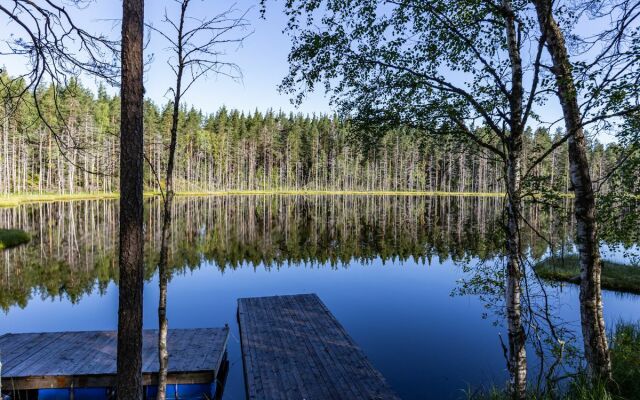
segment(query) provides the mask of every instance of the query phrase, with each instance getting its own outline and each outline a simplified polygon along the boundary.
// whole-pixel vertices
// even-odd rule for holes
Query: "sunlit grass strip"
[[[603,266],[601,280],[602,288],[616,291],[640,294],[640,267],[622,264],[609,261],[603,261]],[[580,276],[579,261],[577,256],[572,255],[570,256],[565,256],[564,259],[556,258],[549,258],[536,265],[535,271],[541,278],[553,281],[561,281],[575,283],[580,283]]]
[[[493,192],[487,193],[462,192],[418,191],[352,191],[330,190],[284,190],[236,190],[214,191],[184,191],[176,192],[176,196],[211,196],[234,195],[364,195],[387,196],[434,196],[483,197],[503,197],[504,193]],[[0,196],[0,207],[11,207],[27,203],[84,200],[115,199],[119,197],[118,192],[96,192],[94,193],[56,194],[20,194]],[[144,196],[160,196],[162,193],[155,191],[144,192]]]
[[[428,196],[451,197],[504,197],[506,193],[498,192],[457,192],[435,191],[387,191],[377,190],[373,191],[353,190],[334,190],[274,189],[272,190],[231,190],[209,191],[182,191],[176,192],[177,196],[193,197],[200,196],[249,195],[279,195],[318,196],[323,195],[338,196],[345,195],[390,196]],[[0,207],[13,207],[21,204],[43,202],[113,199],[119,198],[119,192],[94,192],[84,193],[64,194],[50,193],[15,194],[0,196]],[[161,195],[160,191],[145,191],[144,196],[148,197]],[[573,197],[573,194],[559,194],[560,197]]]
[[[11,207],[26,203],[47,202],[63,201],[86,200],[109,199],[119,198],[117,193],[99,192],[94,193],[59,194],[20,194],[4,196],[0,196],[0,207]]]
[[[17,229],[0,229],[0,251],[6,249],[27,243],[30,241],[30,235],[24,231]]]
[[[279,190],[233,190],[206,192],[177,192],[176,194],[180,196],[197,196],[220,195],[363,195],[386,196],[442,196],[487,197],[503,197],[504,193],[493,192],[487,193],[459,192],[420,191],[369,191],[347,190],[293,190],[281,189]]]

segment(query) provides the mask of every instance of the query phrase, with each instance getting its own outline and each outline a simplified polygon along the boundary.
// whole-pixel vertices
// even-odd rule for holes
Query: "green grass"
[[[619,394],[623,398],[634,398],[634,396],[640,396],[640,322],[634,324],[624,323],[618,323],[614,331],[611,341],[611,356],[614,382],[612,386],[612,391]]]
[[[4,250],[13,247],[27,243],[30,241],[30,236],[25,232],[21,230],[17,229],[0,229],[0,250]]]
[[[530,390],[527,395],[527,399],[534,400],[633,400],[639,398],[640,390],[640,322],[636,323],[619,322],[614,329],[610,341],[613,381],[607,384],[603,382],[590,382],[584,371],[580,371],[568,384],[564,389],[554,388],[550,391],[539,391]],[[488,390],[465,391],[468,400],[510,400],[511,398],[505,389],[493,386]]]
[[[368,191],[346,190],[290,190],[283,189],[279,190],[234,190],[206,192],[177,192],[176,195],[183,196],[197,196],[220,195],[367,195],[390,196],[455,196],[478,197],[499,197],[504,196],[504,193],[493,192],[489,193],[457,192],[419,191]]]
[[[112,193],[101,192],[97,193],[88,193],[66,194],[52,194],[48,193],[42,194],[15,194],[3,196],[0,196],[0,207],[11,207],[27,203],[45,202],[66,201],[82,200],[105,199],[111,199],[119,197],[117,193]]]
[[[640,294],[640,267],[628,265],[607,261],[603,261],[603,266],[601,280],[601,285],[605,289],[631,293]],[[536,274],[544,279],[554,281],[561,281],[575,283],[580,283],[580,273],[578,257],[573,255],[562,258],[549,258],[539,263],[535,267]]]
[[[443,192],[411,191],[342,191],[320,190],[286,190],[239,190],[217,191],[184,191],[176,192],[176,196],[212,196],[235,195],[366,195],[389,196],[453,196],[476,197],[503,197],[504,193]],[[16,194],[0,196],[0,207],[13,207],[22,204],[44,202],[87,200],[110,199],[115,199],[119,197],[119,193],[115,192],[97,192],[93,193],[57,194],[53,193],[33,194]],[[144,193],[145,196],[159,196],[160,192],[149,191]]]
[[[550,391],[542,389],[538,391],[531,389],[527,391],[526,400],[633,400],[635,397],[627,397],[615,395],[603,384],[597,383],[591,384],[582,372],[577,377],[573,378],[568,387],[562,390],[554,390]],[[472,392],[469,390],[465,391],[467,400],[512,400],[513,398],[506,389],[498,387],[493,387],[489,390]]]

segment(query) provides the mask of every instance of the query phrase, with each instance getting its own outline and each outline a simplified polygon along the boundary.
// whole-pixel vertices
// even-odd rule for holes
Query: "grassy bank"
[[[575,375],[564,389],[556,387],[540,391],[530,390],[526,399],[537,400],[636,400],[640,392],[640,323],[626,323],[620,322],[615,326],[610,342],[613,382],[606,384],[600,382],[592,383],[587,377],[584,370]],[[508,400],[512,399],[504,388],[494,387],[487,391],[479,390],[473,391],[467,390],[467,398],[471,400]]]
[[[21,230],[17,229],[0,229],[0,251],[9,248],[30,242],[30,236],[25,232]]]
[[[601,284],[604,289],[640,294],[640,267],[631,266],[604,260],[601,280]],[[580,283],[580,272],[578,258],[577,256],[567,256],[563,259],[557,258],[548,258],[535,266],[536,273],[543,279],[576,283]]]
[[[177,192],[176,196],[212,196],[235,195],[365,195],[388,196],[453,196],[476,197],[502,197],[504,193],[446,192],[402,191],[345,191],[301,190],[231,190],[227,191],[191,191]],[[0,207],[11,207],[23,204],[41,202],[110,199],[115,199],[119,197],[118,192],[97,192],[95,193],[57,194],[15,194],[4,196],[0,196]],[[160,192],[145,192],[144,196],[159,196]]]

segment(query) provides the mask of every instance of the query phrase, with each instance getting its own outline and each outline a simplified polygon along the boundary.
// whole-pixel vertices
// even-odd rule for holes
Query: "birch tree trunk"
[[[506,292],[506,304],[509,344],[509,353],[508,366],[510,374],[510,391],[512,398],[521,400],[526,399],[527,381],[526,337],[522,324],[521,310],[522,280],[521,247],[519,226],[521,206],[521,175],[524,128],[523,123],[523,103],[524,95],[522,62],[520,54],[520,42],[511,1],[503,0],[502,7],[504,12],[507,44],[510,61],[512,86],[509,98],[510,114],[509,122],[510,134],[506,141],[508,151],[506,159],[507,220],[506,228],[507,273]]]
[[[520,242],[519,222],[521,202],[520,198],[521,194],[521,166],[520,153],[517,149],[511,151],[507,166],[507,218],[506,229],[507,271],[506,290],[505,294],[508,330],[508,367],[510,375],[510,390],[514,399],[522,399],[526,398],[527,378],[526,336],[522,326],[521,307],[521,300],[522,290],[521,286],[522,276],[522,268],[520,260],[521,249]]]
[[[601,293],[601,263],[597,233],[595,197],[591,179],[587,154],[587,145],[581,122],[582,117],[577,98],[577,93],[572,73],[572,67],[568,54],[563,33],[552,15],[552,2],[548,0],[534,0],[539,23],[546,36],[546,43],[553,62],[552,70],[556,78],[559,99],[562,106],[566,130],[571,135],[568,140],[569,164],[569,174],[574,193],[574,212],[576,219],[576,237],[581,275],[580,288],[580,309],[585,358],[590,376],[595,379],[611,380],[611,363],[603,314],[603,307]]]

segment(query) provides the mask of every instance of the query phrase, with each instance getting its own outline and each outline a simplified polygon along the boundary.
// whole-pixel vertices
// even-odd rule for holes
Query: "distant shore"
[[[386,191],[332,190],[282,190],[232,190],[210,191],[182,191],[176,192],[176,196],[182,197],[240,195],[360,195],[383,196],[430,196],[483,197],[503,197],[505,193],[495,192],[482,193],[468,192],[413,191]],[[119,199],[119,193],[115,192],[94,192],[84,193],[69,194],[40,193],[0,195],[0,207],[11,207],[23,204],[43,202],[70,201],[112,199]],[[145,197],[161,196],[160,192],[149,191],[144,193]]]

